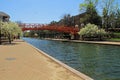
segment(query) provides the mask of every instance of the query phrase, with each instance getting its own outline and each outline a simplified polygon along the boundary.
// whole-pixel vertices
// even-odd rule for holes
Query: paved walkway
[[[10,45],[8,44],[4,45],[0,45],[0,80],[91,80],[89,79],[83,79],[79,76],[78,76],[62,66],[62,65],[57,64],[56,62],[51,59],[47,57],[25,42],[21,41],[18,41],[18,40],[14,42]]]

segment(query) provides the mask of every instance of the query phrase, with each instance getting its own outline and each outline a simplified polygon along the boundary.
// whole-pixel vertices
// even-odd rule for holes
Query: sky
[[[72,16],[76,15],[80,13],[79,7],[80,3],[83,3],[83,0],[0,0],[0,11],[4,12],[10,15],[10,20],[14,22],[15,21],[20,21],[24,23],[36,23],[47,24],[54,20],[54,21],[58,21],[66,14],[71,14]]]

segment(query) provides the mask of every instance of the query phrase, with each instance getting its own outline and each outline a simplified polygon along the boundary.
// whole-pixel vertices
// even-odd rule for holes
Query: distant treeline
[[[82,13],[74,16],[69,15],[71,14],[65,14],[62,19],[60,19],[57,23],[56,21],[52,21],[49,25],[60,25],[72,27],[75,27],[76,25],[81,28],[82,27],[87,24],[89,23],[97,25],[100,28],[104,28],[106,31],[110,29],[108,28],[120,28],[120,9],[118,5],[120,4],[115,0],[83,0],[85,1],[81,4],[80,5],[80,13]],[[100,7],[99,3],[100,4],[102,5]],[[98,7],[99,6],[99,9]],[[100,12],[102,13],[99,13]]]

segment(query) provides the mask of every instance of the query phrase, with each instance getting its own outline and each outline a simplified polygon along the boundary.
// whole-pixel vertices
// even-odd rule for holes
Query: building
[[[0,20],[4,22],[8,22],[10,17],[9,15],[5,13],[0,11]]]
[[[83,13],[73,16],[69,16],[69,15],[62,19],[58,22],[60,24],[58,25],[63,25],[71,27],[72,26],[73,27],[74,25],[74,28],[77,24],[79,28],[81,28],[81,24],[83,24],[81,20],[80,19],[85,17],[86,13],[87,12]]]

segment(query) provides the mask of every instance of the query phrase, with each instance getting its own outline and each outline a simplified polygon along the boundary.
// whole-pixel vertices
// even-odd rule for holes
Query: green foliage
[[[101,18],[98,14],[96,8],[96,6],[98,2],[98,0],[84,0],[84,3],[80,4],[80,10],[82,10],[87,13],[86,14],[82,19],[81,17],[80,21],[81,23],[85,23],[85,24],[89,23],[99,25],[101,25],[102,21],[101,22]]]
[[[86,11],[87,4],[80,4],[80,11]]]
[[[51,21],[49,25],[57,25],[57,22],[55,21]]]
[[[29,37],[30,36],[30,32],[27,32],[27,31],[23,33],[24,38],[25,37]]]
[[[90,8],[96,7],[96,6],[98,2],[98,0],[84,0],[84,3],[80,4],[80,9],[81,11],[85,11],[85,13],[87,9]]]
[[[20,28],[16,23],[12,22],[3,22],[2,24],[1,31],[3,35],[4,33],[4,36],[8,37],[10,43],[12,42],[10,41],[14,38],[13,37],[19,36],[23,33],[22,32]]]
[[[2,33],[6,35],[10,34],[14,36],[17,36],[19,32],[21,35],[22,33],[22,32],[20,28],[16,23],[10,22],[4,22],[3,25],[2,29]]]
[[[114,3],[117,1],[113,0],[102,0],[103,12],[102,10],[103,15],[102,13],[103,17],[102,15],[103,22],[103,26],[101,26],[107,30],[109,29],[107,28],[114,28],[118,26],[117,24],[120,24],[118,23],[119,21],[119,16],[118,18],[119,14],[119,9],[117,4],[119,3]]]
[[[113,34],[113,38],[120,38],[120,32],[114,32]]]
[[[120,28],[120,9],[117,9],[116,15],[116,19],[115,26],[116,28]]]
[[[1,40],[1,32],[2,30],[1,29],[3,25],[2,26],[3,23],[0,19],[0,45],[2,43]]]
[[[120,38],[111,38],[109,39],[106,40],[109,41],[120,42]]]
[[[84,3],[80,4],[80,10],[87,13],[86,14],[83,18],[79,19],[81,20],[79,21],[85,24],[89,23],[99,25],[103,27],[101,28],[104,28],[107,32],[109,28],[120,28],[120,13],[119,4],[117,0],[84,0]],[[100,12],[102,12],[102,16],[99,16],[97,10],[97,4],[100,4],[101,6],[102,11]]]
[[[70,20],[71,16],[70,14],[65,14],[63,17],[63,22],[64,26],[71,26],[71,18]]]
[[[86,25],[84,29],[83,27],[80,31],[80,32],[77,33],[81,36],[83,37],[81,38],[98,38],[103,39],[106,34],[105,30],[103,29],[98,29],[98,26],[93,24],[90,24],[90,23]]]

